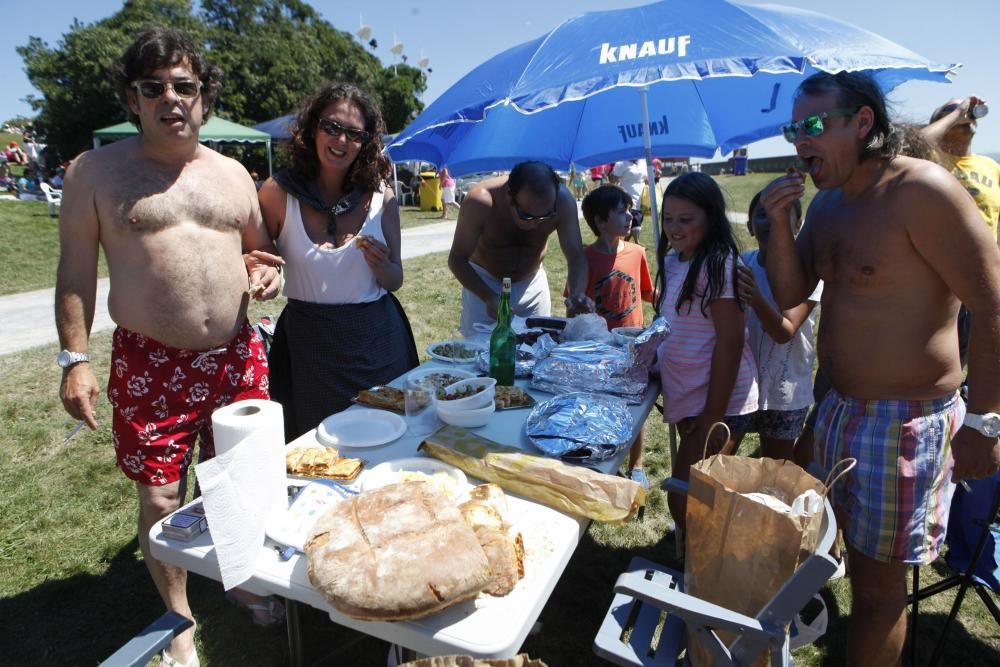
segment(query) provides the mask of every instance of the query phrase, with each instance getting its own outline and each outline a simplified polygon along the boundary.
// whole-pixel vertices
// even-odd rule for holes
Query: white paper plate
[[[476,362],[476,358],[479,353],[487,349],[485,346],[460,339],[440,341],[430,344],[427,349],[427,354],[435,360],[451,363],[464,364],[472,364]],[[445,344],[460,345],[468,349],[472,352],[471,356],[467,358],[460,358],[442,355],[434,351],[438,346]]]
[[[379,446],[396,440],[406,432],[406,424],[404,418],[395,413],[373,409],[352,409],[327,417],[317,428],[317,438],[321,444],[332,447],[361,448]]]
[[[445,473],[451,481],[447,488],[442,488],[450,497],[457,498],[465,494],[471,488],[463,471],[456,467],[436,459],[428,457],[413,457],[385,462],[376,466],[365,472],[360,482],[362,491],[366,491],[372,489],[403,481],[401,473],[408,472],[418,472],[432,477],[438,473]]]
[[[279,544],[294,547],[301,551],[317,518],[323,514],[333,505],[344,499],[345,495],[332,487],[319,482],[306,483],[285,512],[275,514],[265,527],[265,535]]]

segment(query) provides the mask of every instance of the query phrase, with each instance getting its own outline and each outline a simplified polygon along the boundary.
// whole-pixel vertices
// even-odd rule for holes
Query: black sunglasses
[[[172,89],[179,98],[190,99],[197,97],[201,92],[203,86],[200,82],[193,80],[167,81],[150,80],[141,80],[132,82],[131,86],[147,99],[158,99],[162,97],[168,88]]]
[[[333,137],[338,137],[343,134],[351,141],[355,143],[364,143],[368,141],[371,136],[369,132],[361,129],[346,127],[330,119],[320,119],[317,127],[327,134]]]
[[[558,204],[556,203],[550,212],[540,215],[525,214],[517,203],[517,200],[512,198],[514,208],[519,219],[525,222],[540,222],[554,218],[557,214],[557,210]]]
[[[823,119],[829,119],[854,116],[860,109],[860,107],[852,109],[841,108],[817,114],[811,115],[798,121],[782,126],[782,132],[786,140],[791,143],[795,142],[800,129],[804,132],[806,136],[815,137],[822,135],[825,129]]]

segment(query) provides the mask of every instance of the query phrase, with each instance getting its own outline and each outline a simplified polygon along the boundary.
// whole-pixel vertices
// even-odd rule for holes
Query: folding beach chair
[[[817,549],[796,571],[754,618],[685,594],[682,573],[640,558],[633,559],[627,571],[619,576],[614,589],[615,596],[595,639],[593,649],[598,656],[620,665],[637,666],[674,665],[686,647],[686,628],[713,657],[716,665],[749,666],[769,648],[772,667],[791,667],[788,629],[797,615],[836,571],[838,563],[828,554],[836,535],[836,523],[830,501],[826,501],[820,540]],[[719,630],[735,633],[740,636],[728,647],[715,633]],[[672,479],[672,489],[686,491],[686,484]]]
[[[956,490],[950,511],[946,563],[958,573],[923,589],[919,588],[919,567],[913,567],[913,593],[908,597],[911,604],[910,637],[910,664],[916,666],[916,648],[919,617],[919,601],[958,586],[958,592],[928,665],[936,666],[941,657],[950,628],[970,588],[978,594],[996,622],[1000,625],[1000,609],[992,596],[1000,593],[1000,473],[988,479],[968,481],[970,492],[959,486]]]
[[[166,648],[175,636],[193,626],[193,621],[174,612],[168,611],[130,640],[107,659],[101,663],[101,667],[140,667],[147,664],[158,652]]]

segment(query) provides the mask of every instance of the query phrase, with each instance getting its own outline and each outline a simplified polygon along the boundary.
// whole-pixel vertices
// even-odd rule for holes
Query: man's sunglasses
[[[343,134],[346,135],[347,139],[355,143],[364,143],[368,141],[371,135],[365,130],[343,126],[335,121],[328,119],[320,119],[318,125],[319,129],[331,136],[336,138]]]
[[[201,93],[202,85],[200,82],[192,80],[169,81],[149,80],[141,80],[132,82],[131,86],[147,99],[158,99],[162,97],[168,88],[172,89],[179,98],[190,99],[197,97]]]
[[[557,203],[550,212],[540,215],[533,215],[524,213],[519,206],[516,199],[513,199],[513,206],[519,219],[525,222],[540,222],[554,218],[557,214]]]
[[[799,130],[802,130],[807,137],[816,137],[821,135],[825,131],[824,119],[829,119],[852,116],[857,113],[860,107],[852,109],[842,108],[811,115],[798,121],[782,126],[782,132],[786,140],[791,143],[795,143]]]

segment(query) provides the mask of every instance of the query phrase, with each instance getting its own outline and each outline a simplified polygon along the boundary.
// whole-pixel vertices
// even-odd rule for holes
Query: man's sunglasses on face
[[[366,131],[361,129],[346,127],[330,119],[320,119],[318,125],[321,130],[327,134],[335,138],[345,134],[349,141],[356,143],[364,143],[370,138],[370,134]]]
[[[514,208],[517,215],[520,220],[526,222],[539,222],[551,219],[557,215],[557,203],[550,212],[540,215],[533,215],[524,213],[518,204],[517,199],[512,199]]]
[[[852,116],[858,112],[860,108],[849,109],[841,108],[812,115],[795,122],[782,126],[782,132],[786,140],[791,143],[795,143],[799,130],[802,130],[807,137],[817,137],[823,134],[825,127],[823,123],[824,119],[829,119]]]
[[[202,84],[194,80],[164,81],[154,80],[141,80],[132,82],[131,86],[145,98],[153,100],[161,98],[166,92],[168,88],[172,89],[179,98],[190,99],[197,97],[200,93],[202,89]]]

